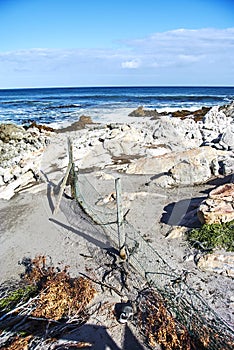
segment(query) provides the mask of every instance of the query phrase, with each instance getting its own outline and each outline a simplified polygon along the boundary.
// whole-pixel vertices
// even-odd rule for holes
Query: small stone
[[[217,273],[226,275],[230,277],[234,277],[234,253],[229,252],[231,253],[224,253],[226,254],[218,253],[214,253],[210,254],[200,257],[197,264],[199,268],[203,270]]]
[[[186,231],[187,233],[188,228],[184,226],[175,226],[167,233],[166,238],[167,239],[174,239],[179,238],[184,236],[182,235],[184,235]]]

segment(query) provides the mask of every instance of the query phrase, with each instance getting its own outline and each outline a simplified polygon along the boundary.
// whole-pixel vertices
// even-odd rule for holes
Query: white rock
[[[207,175],[211,175],[210,165],[213,160],[217,158],[217,154],[216,150],[210,147],[201,147],[179,152],[173,152],[159,156],[148,158],[141,158],[129,164],[126,172],[130,174],[145,174],[154,175],[162,173],[167,173],[171,169],[177,165],[179,172],[179,164],[183,163],[188,164],[188,168],[193,169],[197,166],[199,166],[199,172],[203,170],[205,171],[204,178],[207,179]],[[172,173],[176,176],[176,170]]]
[[[14,196],[16,189],[20,187],[20,186],[24,186],[30,182],[30,181],[34,180],[34,176],[32,172],[30,171],[21,176],[16,180],[12,182],[6,186],[0,188],[0,199],[3,199],[8,200],[12,198]]]
[[[3,179],[4,183],[8,183],[9,181],[13,179],[12,169],[7,168],[7,170],[6,168],[3,175]]]
[[[199,268],[203,270],[217,273],[225,275],[232,277],[234,277],[234,253],[230,252],[224,253],[218,253],[217,252],[203,256],[199,259],[197,264]]]
[[[184,226],[175,226],[167,233],[166,238],[167,239],[176,239],[184,236],[185,232],[189,231],[188,230],[188,228]]]
[[[172,118],[168,116],[164,116],[154,122],[154,128],[153,136],[154,140],[156,140],[160,143],[168,145],[173,151],[187,149],[199,146],[202,142],[202,137],[197,123],[193,120],[188,118],[188,119],[181,120],[176,118]]]
[[[112,175],[101,171],[99,172],[97,172],[96,175],[97,178],[103,180],[113,180],[116,178]]]
[[[234,124],[232,125],[230,125],[230,126],[223,134],[221,138],[219,143],[223,148],[227,150],[231,150],[234,151]]]
[[[215,105],[204,117],[202,123],[197,124],[199,125],[203,140],[203,144],[207,144],[211,142],[216,140],[217,146],[220,139],[220,135],[221,135],[227,131],[233,121],[231,117],[227,117],[222,111],[219,111],[219,107]]]

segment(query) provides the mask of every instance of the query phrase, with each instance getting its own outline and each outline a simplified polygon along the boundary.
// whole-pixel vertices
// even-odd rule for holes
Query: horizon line
[[[83,88],[174,88],[220,88],[234,88],[234,85],[93,85],[95,86],[87,85],[83,85],[79,86],[48,86],[28,87],[8,87],[4,88],[4,87],[0,88],[0,92],[2,90],[21,90],[26,89],[30,90],[37,89],[67,89],[78,88],[76,89]]]

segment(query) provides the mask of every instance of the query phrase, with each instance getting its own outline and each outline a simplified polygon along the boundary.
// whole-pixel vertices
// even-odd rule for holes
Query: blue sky
[[[96,86],[173,85],[234,85],[234,0],[111,0],[0,0],[0,88],[59,86]]]

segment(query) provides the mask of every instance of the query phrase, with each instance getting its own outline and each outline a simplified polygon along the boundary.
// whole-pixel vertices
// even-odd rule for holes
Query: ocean
[[[140,106],[161,111],[171,111],[182,109],[196,110],[204,106],[211,107],[209,106],[229,104],[234,98],[234,87],[80,87],[76,88],[43,88],[21,89],[5,89],[0,90],[0,123],[14,123],[20,125],[28,124],[33,121],[42,124],[50,125],[56,128],[71,124],[73,122],[78,120],[81,115],[91,116],[95,122],[128,122],[131,120],[128,114],[133,110]]]

